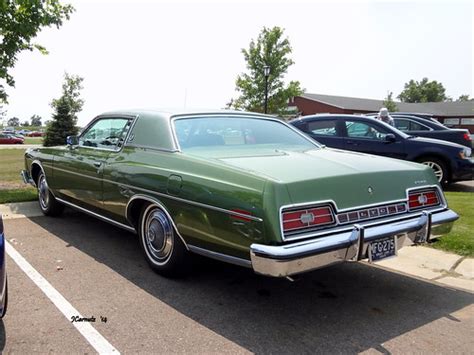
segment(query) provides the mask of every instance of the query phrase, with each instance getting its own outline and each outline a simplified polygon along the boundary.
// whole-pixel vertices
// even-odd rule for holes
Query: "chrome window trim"
[[[136,233],[135,229],[131,227],[116,221],[110,218],[104,216],[95,212],[93,212],[85,208],[60,198],[56,197],[56,200],[68,206],[90,215],[97,218],[121,228],[131,232]]]
[[[232,113],[227,114],[225,113],[211,113],[207,114],[185,115],[172,116],[171,119],[171,124],[170,124],[175,144],[179,152],[182,152],[176,132],[175,125],[175,120],[188,119],[202,118],[219,117],[228,117],[233,116],[239,118],[254,119],[258,119],[266,121],[272,121],[277,122],[289,128],[310,143],[316,147],[320,149],[324,147],[295,127],[279,119],[269,116],[261,116],[248,114],[244,113],[240,114]]]
[[[377,224],[380,222],[384,223],[403,218],[416,215],[419,211],[409,211],[408,206],[408,199],[410,191],[417,190],[422,190],[435,188],[438,192],[438,196],[440,196],[440,206],[433,206],[430,211],[434,212],[446,209],[447,207],[447,203],[444,195],[438,185],[423,185],[421,186],[407,188],[405,199],[401,199],[386,201],[378,203],[363,205],[342,209],[338,209],[336,202],[333,200],[324,200],[284,205],[279,208],[280,236],[283,242],[298,240],[312,237],[316,237],[327,234],[331,234],[335,232],[343,231],[351,226],[351,222],[343,224],[339,222],[338,218],[335,218],[336,222],[333,226],[314,230],[304,233],[285,237],[283,229],[283,221],[282,214],[284,209],[303,207],[308,206],[314,206],[328,204],[332,205],[335,217],[341,213],[345,213],[362,209],[392,204],[403,203],[407,203],[407,209],[405,213],[401,213],[393,216],[397,218],[385,219],[386,218],[368,219],[364,221],[354,221],[368,226],[369,225]]]
[[[116,153],[121,152],[126,145],[129,138],[130,134],[134,127],[136,122],[140,115],[114,114],[102,114],[95,117],[83,130],[78,136],[78,141],[94,123],[102,119],[112,118],[121,119],[127,119],[131,122],[130,127],[124,139],[124,143],[119,147],[115,149],[100,148],[96,147],[84,146],[76,145],[78,146],[73,146],[73,149],[82,148],[100,151],[112,152]]]

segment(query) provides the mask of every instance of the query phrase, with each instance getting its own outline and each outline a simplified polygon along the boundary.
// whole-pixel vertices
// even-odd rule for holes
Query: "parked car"
[[[6,314],[8,302],[8,289],[6,268],[5,259],[5,242],[4,229],[2,217],[2,214],[0,214],[0,318],[3,318]]]
[[[45,215],[59,215],[64,206],[69,206],[139,235],[139,241],[147,261],[157,272],[167,275],[183,273],[190,252],[251,268],[257,273],[278,277],[284,277],[348,260],[368,259],[374,261],[394,255],[404,245],[426,241],[431,237],[448,233],[458,216],[448,208],[442,191],[432,170],[419,164],[326,148],[277,118],[251,113],[226,111],[204,112],[170,112],[151,110],[112,111],[97,117],[77,136],[69,137],[67,146],[30,148],[26,152],[23,179],[37,187],[40,207]]]
[[[44,135],[44,133],[42,132],[37,131],[33,131],[31,132],[30,132],[26,135],[29,137],[43,137]]]
[[[448,142],[435,139],[424,138],[408,135],[385,123],[365,116],[330,114],[303,116],[290,123],[319,142],[331,147],[384,156],[416,162],[427,165],[433,169],[439,182],[452,182],[466,180],[472,180],[474,172],[474,165],[471,148]]]
[[[15,135],[0,133],[0,144],[22,144],[24,143],[24,139],[13,136]]]
[[[472,148],[472,139],[468,130],[466,129],[453,129],[449,128],[432,118],[420,117],[411,115],[395,113],[391,113],[391,115],[394,119],[396,128],[410,135],[438,139],[448,141],[466,146],[467,147]],[[374,116],[373,114],[368,116]]]

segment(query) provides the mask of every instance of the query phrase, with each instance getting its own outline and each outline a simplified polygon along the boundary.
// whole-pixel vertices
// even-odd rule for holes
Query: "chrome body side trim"
[[[188,245],[189,250],[194,253],[207,257],[217,260],[240,266],[250,268],[253,266],[250,260],[248,260],[216,252],[205,249],[191,245]]]
[[[131,232],[136,233],[135,229],[131,227],[104,216],[86,209],[80,206],[74,204],[70,202],[64,200],[60,198],[56,197],[56,200],[68,206],[73,208],[90,215],[97,218],[121,228]]]
[[[450,209],[442,212],[434,213],[424,210],[421,215],[404,221],[396,221],[382,225],[370,227],[355,225],[353,229],[329,236],[277,246],[257,244],[251,244],[250,251],[252,266],[255,272],[270,276],[283,277],[327,266],[336,263],[346,261],[356,261],[367,258],[370,242],[387,237],[394,236],[397,250],[405,245],[410,245],[414,243],[423,243],[429,240],[430,235],[440,235],[450,232],[453,222],[460,217]],[[440,226],[441,234],[436,231],[436,226]]]
[[[119,186],[128,188],[132,190],[136,190],[147,193],[164,197],[175,200],[181,202],[208,209],[214,210],[231,215],[253,220],[253,221],[262,222],[264,219],[255,216],[244,214],[234,211],[229,210],[222,208],[193,201],[162,193],[155,191],[150,190],[127,184],[121,183],[114,181],[106,179],[101,179],[96,177],[90,176],[85,175],[80,173],[70,171],[56,167],[55,170],[61,171],[86,178],[101,181]]]
[[[166,215],[171,222],[174,229],[176,233],[183,243],[187,250],[189,250],[188,246],[185,240],[179,232],[179,231],[173,219],[163,204],[158,200],[154,198],[145,195],[137,194],[131,197],[127,203],[126,208],[125,216],[129,222],[129,223],[133,225],[132,221],[130,221],[129,216],[129,207],[131,203],[135,200],[139,200],[138,199],[147,201],[159,207]]]

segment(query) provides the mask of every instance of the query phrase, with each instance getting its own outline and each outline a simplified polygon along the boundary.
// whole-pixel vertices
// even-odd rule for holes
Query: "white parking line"
[[[43,292],[63,314],[70,322],[74,315],[84,318],[36,269],[35,270],[32,266],[11,244],[5,241],[6,252],[35,284],[40,288]],[[118,350],[111,345],[90,323],[84,322],[76,322],[72,323],[75,327],[99,354],[120,354]]]

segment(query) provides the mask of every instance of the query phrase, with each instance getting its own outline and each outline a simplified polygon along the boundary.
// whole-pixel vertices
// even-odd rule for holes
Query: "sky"
[[[46,47],[50,55],[42,55],[36,51],[21,52],[13,72],[17,87],[7,89],[9,96],[6,118],[17,116],[22,122],[37,113],[46,121],[52,117],[51,100],[60,96],[64,72],[84,77],[83,97],[85,104],[79,116],[79,125],[83,126],[97,115],[105,111],[126,108],[176,107],[197,108],[223,108],[230,99],[238,97],[235,87],[236,76],[247,69],[241,50],[257,37],[263,27],[282,27],[292,46],[291,58],[296,62],[289,69],[284,81],[298,80],[308,93],[382,99],[391,91],[397,96],[410,79],[420,80],[424,77],[442,82],[447,91],[447,95],[456,98],[463,94],[473,95],[473,49],[474,11],[472,2],[440,1],[358,1],[346,2],[258,0],[224,1],[109,1],[62,0],[62,3],[72,3],[76,10],[60,29],[53,28],[43,29],[35,41]]]

